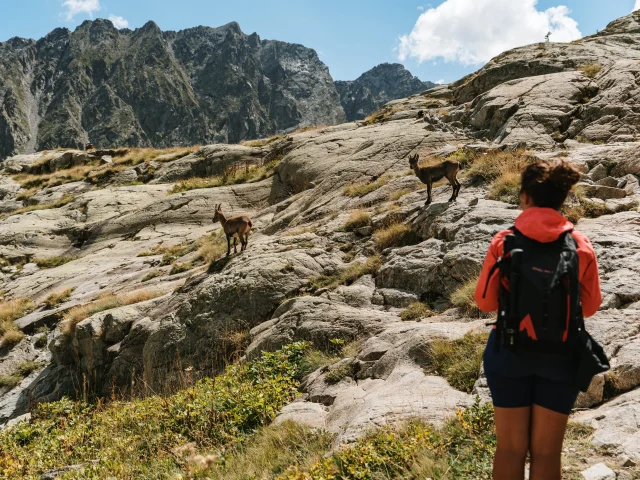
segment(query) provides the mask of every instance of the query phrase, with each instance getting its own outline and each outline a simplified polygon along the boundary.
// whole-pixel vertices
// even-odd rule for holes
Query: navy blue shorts
[[[519,377],[510,377],[486,371],[486,375],[494,406],[501,408],[515,408],[532,406],[534,404],[561,414],[570,415],[580,390],[568,382],[561,382],[549,380],[539,376],[534,375]]]

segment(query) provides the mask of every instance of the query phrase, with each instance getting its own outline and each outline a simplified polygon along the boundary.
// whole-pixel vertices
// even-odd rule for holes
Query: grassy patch
[[[274,353],[264,353],[260,359],[246,364],[230,366],[215,379],[203,379],[190,388],[168,397],[154,396],[140,400],[100,403],[93,405],[66,400],[41,405],[33,411],[31,420],[0,432],[0,470],[6,478],[38,478],[42,473],[70,465],[84,465],[73,473],[74,478],[178,478],[178,474],[188,468],[187,478],[200,478],[200,471],[218,462],[198,462],[187,465],[181,452],[188,450],[184,445],[193,442],[191,448],[209,458],[208,452],[237,451],[262,426],[270,423],[282,407],[293,399],[297,393],[300,363],[306,344],[296,343]]]
[[[33,262],[38,265],[39,268],[44,269],[49,269],[58,267],[77,259],[76,257],[72,257],[58,256],[60,257],[40,258],[34,259]]]
[[[169,274],[173,275],[187,271],[202,265],[209,264],[225,255],[227,250],[227,242],[225,237],[219,233],[214,234],[203,237],[195,242],[195,248],[191,251],[195,250],[195,254],[191,261],[180,264],[176,262],[172,263],[172,268]]]
[[[400,313],[400,316],[403,321],[413,321],[418,320],[423,318],[427,318],[434,315],[434,313],[426,303],[420,302],[413,302],[412,304]]]
[[[43,302],[46,309],[52,309],[65,302],[70,298],[74,290],[73,288],[72,288],[61,291],[51,293]]]
[[[149,281],[153,279],[164,275],[166,273],[160,269],[153,269],[146,275],[142,278],[141,282],[144,283]]]
[[[311,280],[311,286],[314,291],[322,288],[335,288],[341,285],[350,285],[358,279],[367,274],[375,274],[379,269],[381,265],[380,257],[374,256],[369,258],[364,262],[355,262],[350,264],[343,270],[333,275],[317,277]]]
[[[268,138],[263,139],[251,140],[244,140],[240,142],[240,145],[251,147],[263,147],[275,142],[279,141],[284,140],[285,137],[281,135],[276,135]]]
[[[426,368],[427,373],[444,376],[452,387],[470,394],[478,377],[482,361],[482,357],[488,336],[484,333],[469,333],[460,339],[452,341],[441,339],[437,339],[430,344],[431,365]]]
[[[420,189],[422,187],[418,186],[416,188],[412,189],[406,188],[392,193],[388,196],[388,200],[393,202],[398,200],[404,196],[414,192],[415,191]]]
[[[480,180],[488,182],[498,181],[502,177],[508,177],[514,174],[520,175],[524,168],[535,161],[533,157],[529,155],[523,150],[508,152],[494,152],[483,155],[476,158],[468,169],[463,173],[475,180]]]
[[[521,176],[520,172],[505,172],[493,182],[486,197],[487,199],[499,201],[516,205],[520,205],[520,196]]]
[[[24,337],[23,332],[16,326],[14,322],[31,312],[36,307],[31,300],[24,298],[14,299],[0,302],[0,346],[8,348],[13,346],[20,342]]]
[[[272,479],[284,473],[289,468],[308,469],[321,460],[324,454],[330,450],[333,439],[333,434],[312,428],[292,422],[285,422],[281,424],[264,427],[258,431],[251,441],[237,449],[225,455],[224,463],[213,466],[208,474],[209,478],[231,480]]]
[[[105,294],[101,296],[95,301],[91,303],[75,307],[68,311],[63,318],[62,323],[62,332],[69,336],[73,336],[77,324],[83,320],[97,313],[115,308],[147,301],[163,295],[163,293],[155,290],[139,290],[130,293],[122,294]]]
[[[372,182],[350,185],[344,188],[343,193],[345,196],[353,198],[360,197],[364,196],[380,188],[385,185],[389,182],[389,177],[382,177]]]
[[[455,291],[451,294],[450,298],[451,304],[459,309],[464,315],[479,315],[480,312],[475,301],[475,290],[478,279],[477,277],[467,281]]]
[[[240,167],[236,166],[227,168],[222,175],[214,176],[203,178],[192,178],[184,180],[176,184],[168,193],[173,194],[180,193],[196,189],[211,188],[229,185],[258,182],[274,175],[276,167],[281,161],[283,157],[279,157],[261,166],[256,165]]]
[[[602,69],[602,65],[596,64],[587,64],[577,69],[589,78],[594,78],[599,74]]]
[[[14,374],[10,375],[0,375],[0,387],[5,387],[10,389],[14,388],[19,385],[22,381],[24,377],[17,375]]]
[[[477,401],[471,408],[458,411],[457,416],[449,421],[440,429],[415,420],[398,429],[387,427],[373,432],[349,446],[336,451],[329,458],[321,460],[308,469],[293,466],[278,480],[310,480],[315,479],[368,480],[423,479],[429,478],[440,479],[459,479],[490,480],[493,454],[496,442],[493,424],[492,405],[486,404],[482,405]]]
[[[573,189],[573,195],[570,196],[569,201],[564,204],[561,210],[564,216],[575,224],[582,218],[595,218],[606,215],[615,213],[607,207],[605,203],[595,201],[590,199],[583,188],[577,187]],[[630,202],[625,208],[618,211],[625,211],[634,210],[639,207],[637,202]]]
[[[74,196],[69,194],[65,194],[62,198],[58,200],[53,202],[27,206],[17,209],[2,216],[0,218],[1,219],[20,214],[27,213],[33,211],[53,209],[60,208],[72,202],[75,198]]]
[[[355,366],[353,362],[344,362],[343,364],[330,368],[328,373],[325,376],[325,382],[331,385],[336,384],[348,377],[352,377],[355,372]]]
[[[343,231],[353,231],[371,224],[371,218],[370,214],[362,210],[354,210],[350,215],[346,221],[343,227]]]
[[[381,252],[388,248],[394,248],[401,247],[413,244],[419,239],[411,227],[405,224],[399,223],[395,223],[376,231],[374,235],[374,243],[377,250]]]

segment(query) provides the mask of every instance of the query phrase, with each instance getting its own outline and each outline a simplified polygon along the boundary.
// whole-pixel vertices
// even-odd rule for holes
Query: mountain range
[[[176,32],[163,32],[153,21],[136,30],[118,29],[108,20],[84,21],[74,32],[64,28],[56,29],[40,40],[14,38],[0,44],[0,157],[58,147],[79,147],[88,142],[101,146],[161,147],[215,143],[232,143],[313,125],[331,125],[366,117],[388,101],[423,91],[434,85],[415,78],[399,64],[377,66],[353,82],[334,82],[327,67],[313,50],[300,45],[261,39],[256,33],[246,35],[235,21],[218,28],[198,27]]]

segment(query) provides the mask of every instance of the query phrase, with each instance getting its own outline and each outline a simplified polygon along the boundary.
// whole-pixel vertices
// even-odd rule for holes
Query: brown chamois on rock
[[[234,253],[237,253],[237,239],[239,238],[241,242],[241,251],[243,251],[247,248],[249,234],[253,225],[251,219],[246,216],[239,216],[228,218],[225,216],[221,210],[221,203],[215,207],[215,213],[213,219],[213,223],[220,222],[227,239],[228,245],[227,257],[230,255],[231,243],[231,238],[234,238]]]
[[[453,188],[453,192],[449,202],[456,201],[458,195],[461,187],[460,183],[457,179],[457,175],[460,169],[460,165],[458,161],[447,160],[434,166],[422,167],[418,166],[419,158],[419,154],[409,156],[409,162],[410,168],[414,171],[416,175],[423,183],[427,185],[428,198],[424,205],[429,205],[432,201],[432,184],[445,176]]]

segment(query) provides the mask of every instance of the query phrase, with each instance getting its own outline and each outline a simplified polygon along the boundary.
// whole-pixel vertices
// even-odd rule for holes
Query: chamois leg
[[[457,187],[456,190],[455,194],[456,200],[458,196],[461,188],[461,184],[457,178],[457,176],[455,179]]]
[[[226,235],[228,244],[227,257],[230,256],[231,242],[231,236],[233,235],[228,234]]]
[[[237,254],[237,236],[234,235],[233,237],[234,243],[233,241],[234,249],[234,254]]]
[[[243,237],[243,242],[242,251],[246,250],[246,249],[248,245],[248,240],[249,234],[247,233],[245,233]]]
[[[432,200],[432,182],[428,182],[427,185],[428,198],[426,202],[425,201],[425,205],[427,205],[431,204]]]
[[[452,188],[452,195],[448,201],[449,202],[454,202],[456,199],[456,188],[457,190],[456,180],[453,178],[448,178],[450,184]]]

